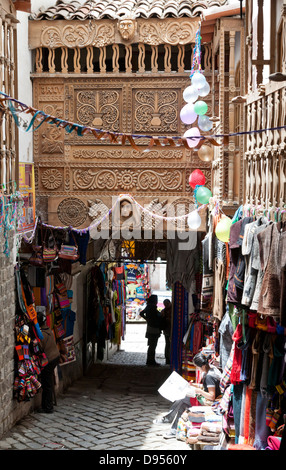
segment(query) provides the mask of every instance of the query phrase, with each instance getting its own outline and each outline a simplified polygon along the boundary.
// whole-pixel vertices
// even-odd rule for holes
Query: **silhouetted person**
[[[57,347],[52,330],[46,325],[46,316],[44,312],[39,312],[37,316],[39,325],[41,329],[43,335],[43,339],[40,343],[42,350],[46,355],[48,360],[48,364],[42,369],[41,373],[42,395],[42,408],[39,410],[40,412],[51,413],[53,412],[53,396],[54,384],[53,382],[54,378],[53,376],[55,367],[59,364],[60,357],[60,353]]]
[[[147,323],[147,327],[145,336],[148,340],[147,360],[146,363],[148,365],[158,366],[159,365],[155,360],[155,356],[157,344],[161,333],[161,314],[157,309],[157,305],[158,299],[157,295],[151,295],[147,300],[147,304],[144,310],[140,311],[140,316],[144,318]]]

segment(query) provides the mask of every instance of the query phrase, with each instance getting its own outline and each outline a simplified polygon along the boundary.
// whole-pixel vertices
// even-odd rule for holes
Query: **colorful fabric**
[[[188,294],[184,287],[177,281],[174,285],[174,310],[172,330],[171,355],[171,370],[179,372],[181,371],[182,363],[182,354],[183,338],[187,330],[188,326]]]
[[[242,360],[242,352],[240,348],[239,349],[239,345],[242,339],[242,325],[239,323],[233,335],[233,340],[235,344],[233,360],[233,364],[231,372],[230,379],[232,384],[237,384],[241,382],[240,377],[241,368]]]

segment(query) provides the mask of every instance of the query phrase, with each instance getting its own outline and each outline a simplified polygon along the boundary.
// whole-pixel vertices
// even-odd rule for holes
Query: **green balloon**
[[[194,112],[200,116],[205,115],[208,109],[208,106],[206,102],[202,101],[197,101],[194,105]]]
[[[209,203],[209,199],[212,197],[212,192],[207,188],[203,186],[202,186],[200,187],[199,187],[196,194],[196,198],[199,203],[203,204],[207,204]]]

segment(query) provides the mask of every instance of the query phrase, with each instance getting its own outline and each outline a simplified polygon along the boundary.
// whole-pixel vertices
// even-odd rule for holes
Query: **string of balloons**
[[[187,143],[190,148],[196,147],[201,137],[201,132],[208,132],[212,130],[213,124],[209,117],[206,114],[208,110],[208,104],[201,98],[205,98],[210,92],[210,86],[202,71],[201,62],[201,31],[200,27],[196,34],[192,67],[190,75],[191,83],[183,92],[183,98],[186,103],[180,112],[180,120],[186,125],[191,125],[196,124],[185,131],[183,137],[187,139]],[[205,161],[209,161],[213,159],[213,149],[209,146],[203,145],[198,152],[198,157]]]

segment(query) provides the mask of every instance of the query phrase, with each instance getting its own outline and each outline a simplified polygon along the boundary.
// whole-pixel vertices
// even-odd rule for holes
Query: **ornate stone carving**
[[[62,182],[62,175],[59,170],[55,169],[56,168],[52,168],[44,171],[41,177],[41,181],[43,185],[46,189],[50,189],[52,190],[57,189],[61,186]]]
[[[92,24],[89,23],[83,24],[78,23],[74,24],[69,24],[62,28],[55,26],[44,26],[41,35],[41,43],[43,47],[52,48],[56,48],[65,46],[70,48],[83,47],[91,45],[97,47],[102,47],[113,43],[114,41],[115,28],[113,22],[107,23],[105,22],[98,25],[94,23]]]
[[[76,227],[82,225],[85,221],[87,217],[88,213],[88,209],[84,203],[80,199],[71,197],[72,198],[67,198],[62,201],[58,206],[57,210],[57,214],[60,221],[65,225],[72,226]]]

